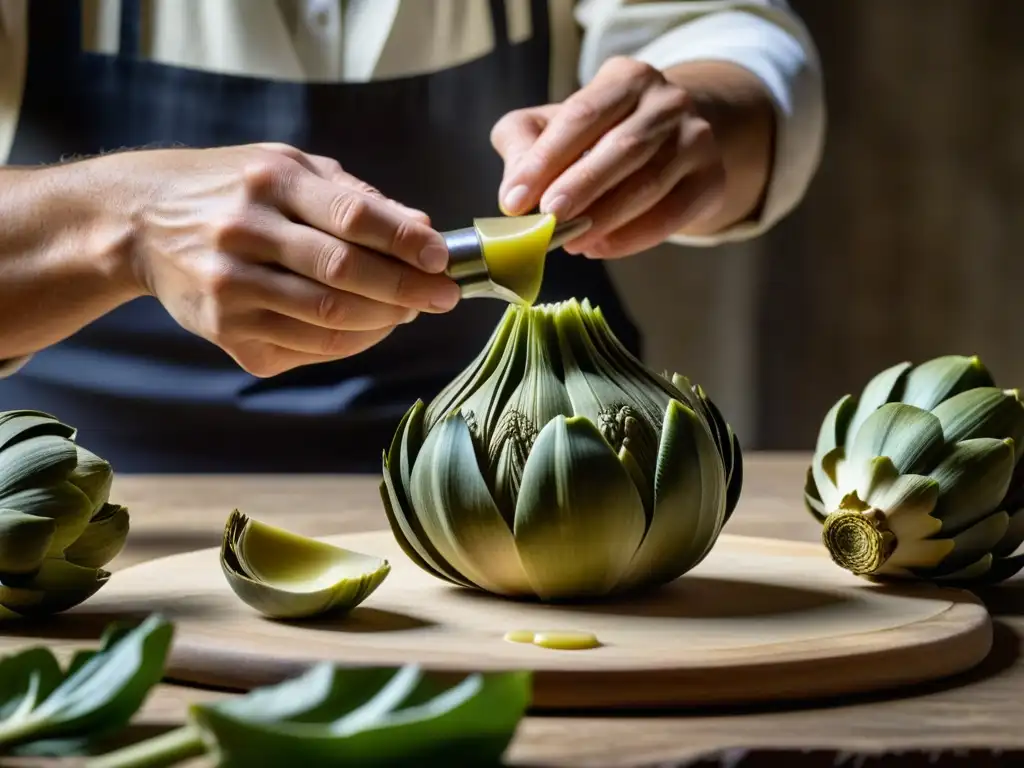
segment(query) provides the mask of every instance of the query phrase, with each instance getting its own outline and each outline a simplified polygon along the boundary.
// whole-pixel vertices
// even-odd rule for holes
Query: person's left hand
[[[685,227],[705,221],[722,209],[725,193],[725,166],[710,124],[697,113],[693,100],[685,90],[669,82],[660,71],[634,59],[618,57],[607,60],[590,83],[563,102],[509,112],[492,128],[491,143],[505,161],[505,174],[498,194],[504,213],[517,216],[538,207],[563,221],[583,214],[594,221],[591,229],[565,246],[566,251],[596,258],[618,258],[649,249]]]

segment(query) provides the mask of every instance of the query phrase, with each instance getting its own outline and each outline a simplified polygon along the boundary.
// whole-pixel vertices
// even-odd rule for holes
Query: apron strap
[[[505,0],[489,0],[493,34],[494,38],[494,48],[495,52],[507,49],[510,45],[510,40],[508,32],[507,14]]]
[[[120,10],[119,55],[128,58],[137,58],[140,50],[141,26],[141,0],[122,0]]]
[[[52,0],[46,3],[28,2],[28,40],[30,55],[38,56],[40,61],[58,68],[69,60],[77,56],[82,47],[81,0]]]

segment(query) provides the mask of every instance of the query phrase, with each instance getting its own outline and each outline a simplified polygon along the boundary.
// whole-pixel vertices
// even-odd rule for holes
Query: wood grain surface
[[[745,703],[846,694],[922,682],[965,670],[982,661],[991,648],[992,627],[986,608],[968,592],[927,586],[895,589],[869,585],[832,564],[820,545],[723,534],[710,554],[695,570],[660,590],[631,598],[561,606],[510,600],[452,586],[422,571],[405,556],[389,531],[325,537],[332,544],[387,559],[393,569],[382,585],[351,614],[296,622],[268,620],[237,598],[221,572],[218,549],[213,548],[145,562],[117,573],[97,597],[65,615],[65,623],[76,628],[116,614],[144,614],[154,598],[177,627],[174,645],[167,666],[168,680],[242,690],[282,682],[318,661],[389,666],[413,662],[437,672],[464,673],[525,668],[534,672],[533,709],[625,709]],[[584,651],[557,651],[503,640],[505,632],[522,629],[593,632],[603,645]]]
[[[1024,748],[1024,664],[1021,654],[1024,631],[1024,579],[1016,578],[1002,586],[979,592],[994,618],[993,648],[988,657],[974,669],[947,679],[883,694],[846,696],[810,703],[767,704],[739,709],[703,708],[699,711],[653,716],[609,713],[601,716],[570,714],[530,717],[523,722],[509,753],[509,763],[519,766],[591,766],[605,768],[685,765],[703,756],[741,748],[820,749],[825,759],[813,765],[833,765],[832,753],[869,757],[885,752],[931,751],[974,748],[1011,750]],[[314,536],[379,529],[384,523],[375,478],[158,476],[121,476],[115,481],[114,498],[131,508],[133,529],[128,546],[115,563],[116,569],[161,556],[218,545],[225,515],[236,505],[250,515]],[[784,538],[795,541],[818,542],[819,526],[800,508],[806,454],[754,454],[747,457],[743,498],[726,531],[731,534]],[[155,690],[137,717],[130,738],[139,738],[182,723],[188,702],[217,700],[233,694],[206,689],[164,684]],[[59,640],[59,620],[25,637],[13,627],[0,627],[0,652],[37,643],[41,634],[49,645],[66,650],[93,644],[95,637]],[[780,757],[780,765],[811,765],[792,756]]]

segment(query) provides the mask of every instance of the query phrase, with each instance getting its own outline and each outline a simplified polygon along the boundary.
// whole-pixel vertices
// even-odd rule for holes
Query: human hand
[[[593,227],[565,245],[565,251],[603,259],[621,258],[651,248],[682,229],[711,219],[724,205],[726,173],[722,154],[708,121],[700,116],[690,95],[650,65],[625,57],[609,58],[590,83],[563,102],[514,111],[504,116],[493,128],[490,141],[505,161],[505,173],[499,193],[503,209],[510,216],[525,213],[537,207],[562,221],[582,215],[592,218]]]
[[[348,357],[370,348],[422,312],[449,312],[459,301],[459,287],[442,273],[449,259],[442,236],[430,228],[428,216],[384,197],[380,192],[343,171],[337,162],[276,143],[222,148],[143,151],[104,156],[104,172],[131,180],[122,198],[111,202],[130,219],[130,259],[141,293],[156,296],[181,326],[223,348],[246,371],[264,378],[303,365]]]

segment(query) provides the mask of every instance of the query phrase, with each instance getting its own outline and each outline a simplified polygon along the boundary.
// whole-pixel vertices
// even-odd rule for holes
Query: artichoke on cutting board
[[[656,375],[621,345],[597,307],[571,299],[557,304],[509,307],[483,351],[428,405],[418,400],[402,419],[389,449],[384,451],[381,496],[394,535],[407,556],[424,571],[452,583],[510,597],[537,597],[548,600],[604,596],[664,584],[692,569],[708,554],[737,503],[742,483],[742,456],[738,439],[706,393],[681,376]]]
[[[979,358],[948,354],[916,365],[904,362],[881,371],[868,382],[858,397],[846,395],[837,401],[823,419],[804,491],[807,508],[823,526],[822,540],[834,562],[853,573],[876,579],[908,579],[971,584],[1002,582],[1024,567],[1024,555],[1014,554],[1024,539],[1024,410],[1018,390],[999,388]]]
[[[130,528],[127,508],[109,501],[113,477],[112,465],[75,442],[76,430],[49,414],[32,410],[0,411],[0,619],[40,616],[62,612],[86,600],[103,586],[111,575],[103,568],[121,551]]]

